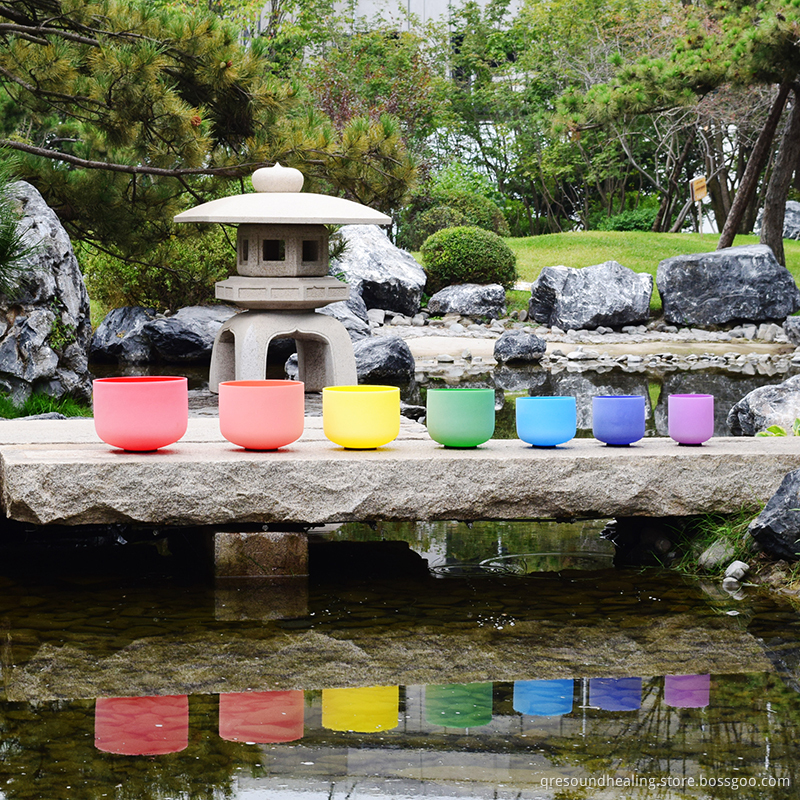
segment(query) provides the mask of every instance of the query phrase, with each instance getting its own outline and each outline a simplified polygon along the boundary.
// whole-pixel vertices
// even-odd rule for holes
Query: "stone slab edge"
[[[296,522],[314,524],[343,521],[522,519],[627,516],[680,516],[713,512],[730,513],[767,501],[788,471],[800,468],[800,438],[715,438],[701,448],[683,448],[666,439],[648,439],[628,448],[609,448],[592,439],[578,439],[553,450],[536,450],[516,440],[493,440],[476,450],[448,450],[425,438],[400,439],[376,451],[346,451],[325,440],[307,439],[275,453],[248,452],[223,442],[184,441],[156,453],[127,454],[97,443],[0,445],[0,499],[4,513],[12,519],[41,525],[128,522],[156,525],[218,525],[242,522]]]

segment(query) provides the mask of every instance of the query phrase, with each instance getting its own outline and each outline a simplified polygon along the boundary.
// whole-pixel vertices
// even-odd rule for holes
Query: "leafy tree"
[[[245,48],[235,27],[206,11],[189,11],[124,0],[10,0],[0,8],[0,111],[0,148],[18,153],[18,174],[38,187],[73,235],[113,255],[152,264],[153,247],[173,236],[172,216],[187,205],[245,189],[243,179],[257,167],[279,161],[299,167],[306,174],[310,188],[323,188],[389,211],[397,206],[415,177],[416,163],[407,153],[396,124],[387,118],[368,120],[355,118],[339,131],[324,116],[310,108],[296,82],[274,76],[270,39],[256,36]]]
[[[678,22],[668,14],[676,4],[669,0],[527,0],[517,17],[510,18],[507,0],[494,0],[483,10],[469,1],[454,12],[451,22],[454,29],[452,60],[451,117],[447,140],[440,143],[442,162],[460,150],[472,163],[494,177],[501,192],[527,215],[529,233],[565,230],[580,224],[588,226],[598,217],[618,213],[634,205],[649,191],[655,191],[646,177],[632,165],[649,162],[659,151],[659,132],[643,121],[612,130],[586,126],[580,131],[553,131],[552,116],[563,92],[583,91],[615,74],[618,62],[641,52],[658,53],[665,49]],[[668,169],[675,147],[663,148],[664,169]]]
[[[417,251],[430,234],[445,228],[463,226],[476,226],[503,236],[509,236],[508,225],[497,202],[502,196],[486,177],[475,170],[458,163],[454,163],[428,180],[412,194],[399,216],[397,239],[398,246]]]
[[[394,25],[379,18],[370,28],[359,27],[354,31],[336,30],[329,46],[310,61],[302,76],[318,108],[341,130],[353,117],[379,118],[389,113],[398,119],[405,140],[419,151],[424,149],[424,142],[434,131],[444,110],[443,76],[434,61],[434,52],[419,32],[400,30]]]
[[[677,42],[668,57],[640,59],[623,67],[612,81],[592,88],[582,98],[575,94],[564,98],[561,108],[572,127],[580,128],[589,121],[606,125],[618,118],[651,113],[655,110],[688,105],[723,87],[777,86],[773,102],[754,144],[720,237],[719,248],[729,246],[740,228],[750,202],[773,151],[773,142],[790,95],[794,96],[793,105],[798,103],[800,64],[800,9],[794,0],[763,0],[753,4],[746,2],[715,2],[694,10],[686,35]],[[761,240],[782,256],[782,232],[785,201],[791,177],[785,170],[796,168],[797,154],[790,151],[777,157],[783,171],[773,170],[768,194],[771,199],[766,210]],[[784,147],[790,147],[796,138],[790,134],[782,139]]]

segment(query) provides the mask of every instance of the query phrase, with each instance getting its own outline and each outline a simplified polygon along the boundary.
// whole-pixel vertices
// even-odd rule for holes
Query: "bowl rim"
[[[399,396],[400,388],[395,386],[363,384],[365,385],[348,385],[323,387],[322,393],[348,393],[357,394],[361,393],[365,394],[374,393],[397,393]]]
[[[93,385],[98,383],[109,385],[124,384],[141,385],[151,383],[159,383],[182,382],[188,383],[188,378],[184,376],[157,376],[142,375],[138,376],[113,376],[97,378],[92,380]]]
[[[235,388],[242,389],[250,389],[273,388],[278,389],[304,387],[304,382],[296,380],[284,379],[257,379],[255,380],[242,380],[220,381],[219,387]]]

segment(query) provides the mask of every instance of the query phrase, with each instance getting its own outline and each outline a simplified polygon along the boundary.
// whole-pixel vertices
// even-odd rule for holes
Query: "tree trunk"
[[[697,131],[697,126],[692,126],[679,156],[670,174],[667,191],[662,197],[658,212],[651,229],[652,232],[659,232],[665,229],[670,223],[670,212],[674,203],[674,196],[678,189],[678,182],[685,163],[690,153]]]
[[[766,193],[760,239],[761,243],[770,246],[780,264],[785,265],[783,234],[786,201],[793,174],[793,169],[800,156],[800,96],[795,88],[792,111],[781,142]]]
[[[791,89],[791,83],[786,81],[781,84],[767,120],[759,135],[748,163],[718,242],[717,249],[723,249],[731,246],[747,207],[749,201],[757,187],[759,178],[767,162],[776,130],[783,112],[784,105]]]

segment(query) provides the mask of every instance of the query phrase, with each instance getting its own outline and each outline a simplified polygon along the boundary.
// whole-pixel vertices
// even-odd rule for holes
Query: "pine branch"
[[[19,34],[25,38],[38,44],[48,45],[47,35],[56,35],[64,39],[78,43],[100,48],[100,42],[96,39],[77,34],[62,28],[24,25],[9,23],[0,23],[0,35],[6,32]],[[4,10],[0,7],[0,14]]]
[[[109,109],[109,105],[88,96],[66,94],[47,90],[23,80],[18,76],[0,65],[0,76],[5,76],[7,79],[16,84],[34,96],[51,98],[66,101],[72,103],[87,103],[100,108]]]
[[[234,167],[165,168],[151,167],[144,165],[131,165],[89,160],[58,151],[32,145],[8,139],[0,139],[0,148],[4,147],[57,161],[62,161],[86,169],[93,169],[138,175],[143,174],[177,178],[190,175],[203,175],[236,178],[248,175],[257,168],[269,165],[265,162],[257,162],[240,164]]]

